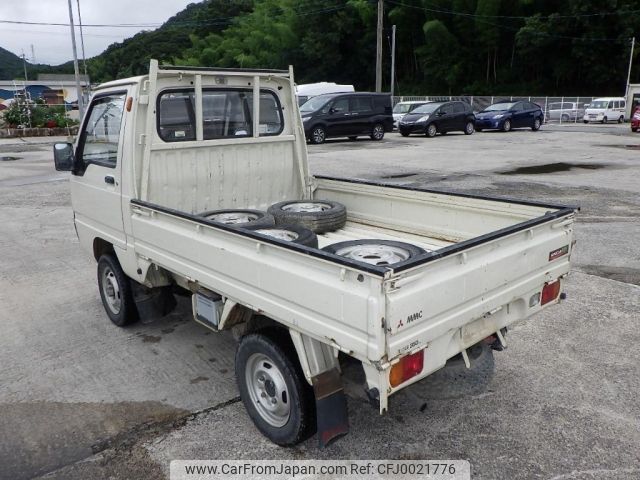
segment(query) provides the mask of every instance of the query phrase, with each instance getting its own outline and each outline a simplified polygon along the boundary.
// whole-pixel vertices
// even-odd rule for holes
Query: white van
[[[355,90],[353,85],[342,85],[331,82],[320,82],[316,83],[296,85],[296,93],[298,100],[298,105],[301,106],[311,98],[319,95],[331,93],[343,93],[354,92]]]
[[[614,120],[620,123],[624,122],[624,118],[626,106],[626,100],[622,97],[606,97],[602,98],[594,99],[591,103],[587,105],[583,119],[584,124],[597,121],[603,123]]]

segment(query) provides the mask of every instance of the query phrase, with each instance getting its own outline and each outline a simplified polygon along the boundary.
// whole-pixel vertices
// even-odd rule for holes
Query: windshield
[[[412,111],[412,113],[422,113],[426,114],[434,112],[437,108],[441,106],[441,103],[429,103],[419,107]]]
[[[332,97],[317,96],[312,98],[305,103],[300,107],[300,111],[308,113],[318,111],[330,101]]]
[[[589,108],[599,108],[603,109],[608,107],[607,106],[609,102],[607,101],[600,100],[598,101],[594,101],[591,103]]]
[[[412,105],[413,104],[407,103],[399,103],[397,104],[396,104],[393,110],[393,113],[400,114],[408,113]]]
[[[490,106],[485,109],[484,111],[503,111],[511,109],[515,104],[515,102],[511,103],[498,103]]]

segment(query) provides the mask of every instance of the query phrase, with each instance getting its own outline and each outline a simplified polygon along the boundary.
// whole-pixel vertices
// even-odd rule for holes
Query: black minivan
[[[392,132],[393,122],[391,99],[390,94],[374,93],[361,93],[348,93],[326,94],[313,97],[300,107],[305,133],[307,140],[315,144],[320,144],[330,137],[347,137],[352,140],[361,135],[368,135],[372,139],[378,141],[383,139],[385,132]]]

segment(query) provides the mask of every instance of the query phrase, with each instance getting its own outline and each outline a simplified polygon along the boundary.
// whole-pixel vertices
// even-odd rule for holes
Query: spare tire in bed
[[[241,228],[249,226],[262,227],[275,226],[275,220],[272,215],[264,211],[247,209],[224,209],[222,210],[214,210],[196,214],[214,222]]]
[[[418,246],[403,242],[374,239],[357,240],[340,242],[326,246],[321,250],[355,260],[378,266],[387,266],[402,262],[427,252]]]
[[[326,200],[314,200],[312,201],[285,201],[274,204],[269,207],[268,212],[275,217],[276,225],[287,225],[296,224],[301,225],[311,230],[316,233],[323,233],[337,230],[345,226],[347,215],[346,207],[342,204],[337,202]]]
[[[299,225],[287,225],[269,226],[263,227],[251,225],[243,228],[254,232],[274,238],[302,245],[313,248],[318,248],[318,240],[316,234],[309,229]]]

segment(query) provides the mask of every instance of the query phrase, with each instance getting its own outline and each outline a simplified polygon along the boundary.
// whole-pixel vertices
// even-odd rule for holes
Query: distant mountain
[[[212,33],[219,33],[231,24],[234,18],[253,9],[254,0],[206,0],[201,2],[189,4],[186,8],[169,19],[156,30],[140,32],[132,37],[111,45],[100,55],[87,60],[88,72],[92,82],[101,82],[147,73],[150,59],[154,58],[162,62],[171,62],[176,58],[180,58],[185,50],[192,46],[191,35],[202,37]],[[54,73],[73,73],[73,62],[71,61],[53,68]]]
[[[23,60],[13,53],[0,47],[0,79],[7,80],[12,80],[16,78],[24,78],[24,73]],[[32,65],[28,64],[28,68]]]

